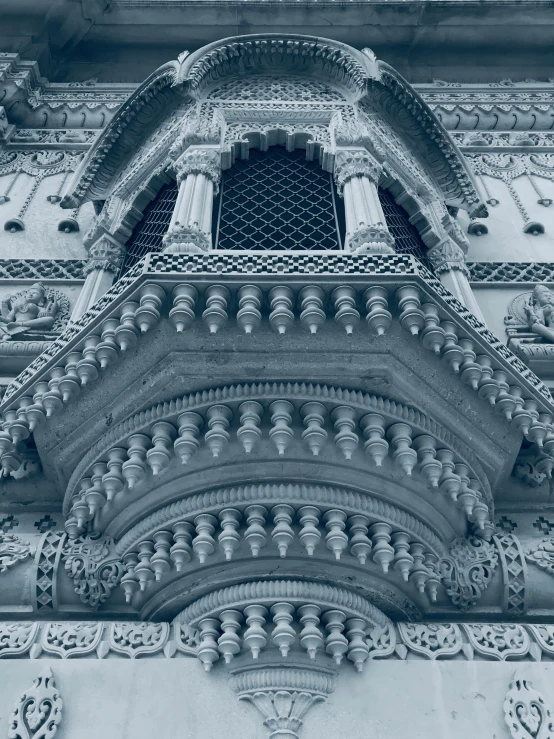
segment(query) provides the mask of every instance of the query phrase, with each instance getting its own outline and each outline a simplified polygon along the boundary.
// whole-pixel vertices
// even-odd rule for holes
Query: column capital
[[[95,270],[102,270],[118,274],[122,266],[126,251],[125,247],[110,235],[105,233],[93,243],[88,252],[88,261],[84,269],[85,274],[88,274]]]
[[[436,273],[439,274],[454,270],[460,271],[467,277],[469,273],[466,266],[464,251],[451,238],[447,237],[437,245],[428,250],[426,255],[433,267]]]
[[[334,177],[338,192],[342,195],[345,184],[352,178],[357,176],[366,177],[375,184],[377,184],[382,171],[382,167],[366,149],[345,149],[337,151],[335,156]]]
[[[176,173],[178,182],[182,181],[190,174],[202,174],[211,180],[214,186],[214,192],[217,193],[221,176],[221,153],[219,147],[211,147],[191,146],[178,158],[174,165],[174,169]]]

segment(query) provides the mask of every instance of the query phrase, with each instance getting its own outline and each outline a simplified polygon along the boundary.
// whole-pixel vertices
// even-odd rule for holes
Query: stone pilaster
[[[75,322],[84,313],[109,289],[117,277],[121,268],[125,254],[125,247],[108,234],[104,234],[89,248],[89,259],[85,269],[86,279],[71,316],[71,321]]]
[[[464,251],[451,239],[447,237],[442,241],[427,251],[427,256],[437,275],[446,288],[481,321],[485,324],[485,320],[469,283],[469,273],[466,266]]]
[[[356,253],[393,254],[394,240],[388,229],[378,195],[377,185],[381,172],[381,165],[364,149],[357,150],[342,150],[337,153],[335,165],[335,180],[339,194],[344,197],[346,222],[346,250]]]
[[[175,253],[209,251],[212,246],[211,228],[213,199],[217,193],[221,176],[220,153],[217,147],[194,147],[189,148],[176,162],[175,167],[179,184],[179,191],[170,226],[164,240],[164,251]]]

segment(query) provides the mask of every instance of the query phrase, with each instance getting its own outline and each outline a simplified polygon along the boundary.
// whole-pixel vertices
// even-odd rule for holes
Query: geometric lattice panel
[[[237,160],[232,168],[224,172],[217,232],[217,248],[227,250],[329,250],[341,248],[336,214],[334,186],[330,174],[322,170],[318,163],[307,161],[303,150],[288,152],[282,147],[270,147],[266,153],[251,148],[248,160]]]
[[[156,253],[161,251],[163,237],[168,230],[178,193],[178,185],[174,180],[162,187],[155,198],[150,202],[144,210],[143,216],[135,228],[127,244],[127,251],[120,275],[124,274],[148,253]]]
[[[431,268],[425,256],[426,248],[422,241],[419,233],[415,227],[410,222],[406,212],[394,199],[390,193],[386,190],[379,188],[378,192],[380,201],[388,228],[395,240],[394,250],[398,253],[410,254],[424,263],[426,267]]]

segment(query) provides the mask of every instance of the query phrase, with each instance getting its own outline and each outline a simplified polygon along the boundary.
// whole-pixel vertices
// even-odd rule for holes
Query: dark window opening
[[[342,202],[338,202],[331,174],[322,170],[318,163],[307,161],[303,150],[288,152],[282,147],[271,147],[268,151],[250,150],[249,159],[237,161],[232,168],[223,173],[221,194],[216,205],[213,237],[215,248],[225,250],[336,250],[342,248]]]
[[[137,223],[127,244],[126,256],[121,270],[120,277],[124,274],[148,253],[152,252],[156,253],[160,252],[163,246],[162,240],[169,227],[178,193],[178,184],[173,181],[161,188],[157,195],[145,208],[142,219]]]
[[[417,229],[410,223],[408,214],[394,199],[392,195],[386,190],[379,188],[378,192],[380,201],[388,228],[395,240],[395,252],[403,254],[409,254],[417,258],[428,268],[430,268],[430,264],[426,258],[426,248]]]

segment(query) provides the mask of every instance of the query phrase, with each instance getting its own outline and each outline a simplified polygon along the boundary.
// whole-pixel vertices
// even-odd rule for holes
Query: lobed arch
[[[115,177],[153,127],[165,125],[179,107],[187,103],[192,105],[205,97],[205,92],[221,81],[234,77],[243,78],[258,74],[293,74],[323,80],[344,91],[347,98],[356,101],[370,101],[381,116],[397,121],[397,129],[419,154],[432,175],[448,206],[467,209],[472,215],[486,215],[486,208],[480,200],[469,168],[449,135],[414,89],[389,66],[379,61],[369,49],[361,51],[332,40],[300,35],[258,34],[249,36],[240,36],[213,43],[189,55],[185,52],[176,60],[163,66],[147,79],[120,109],[91,150],[73,179],[61,207],[74,208],[88,200],[106,200]]]

